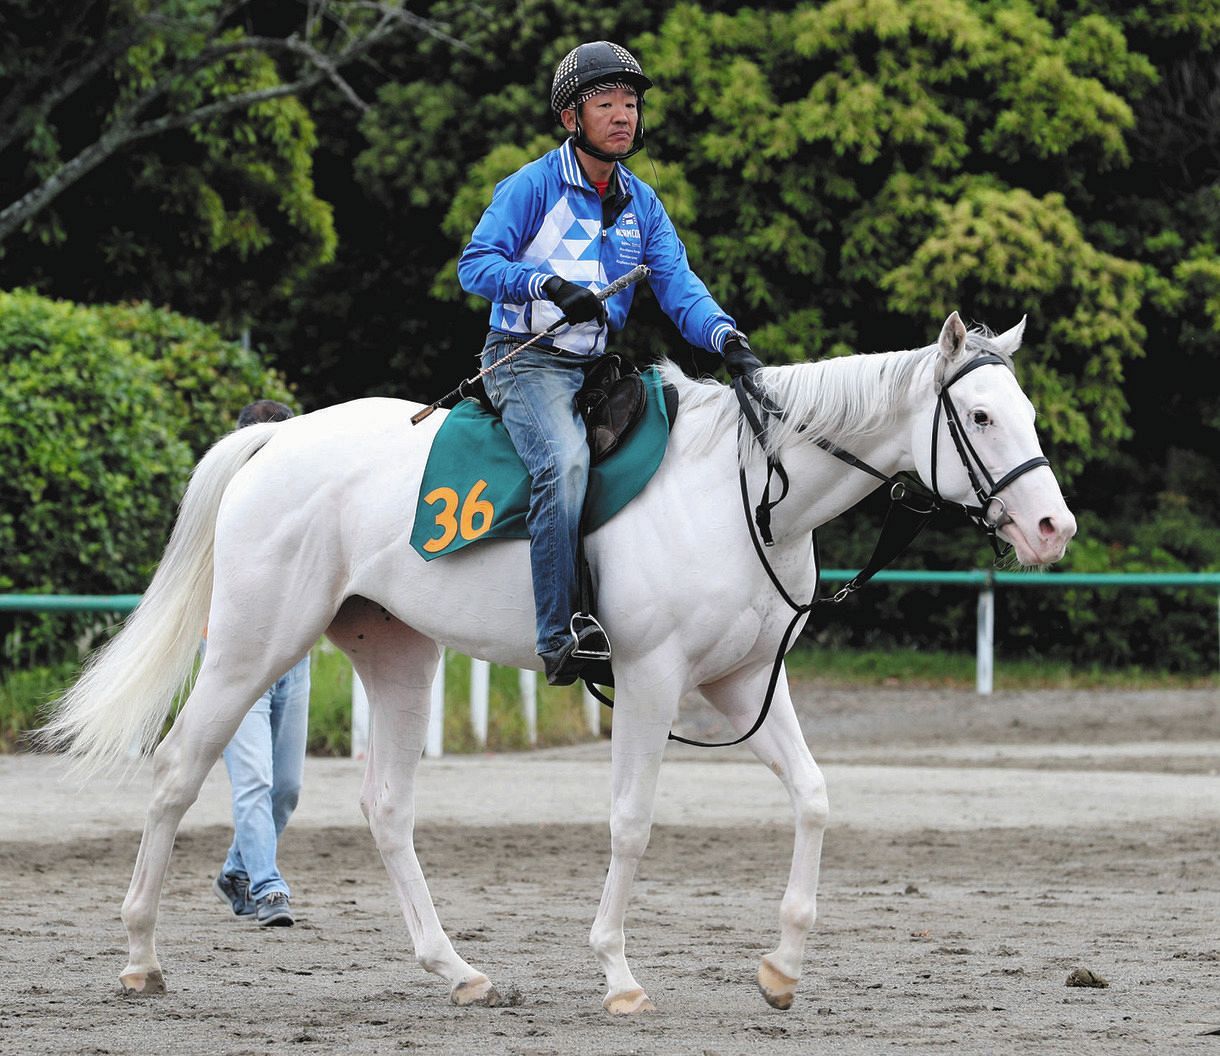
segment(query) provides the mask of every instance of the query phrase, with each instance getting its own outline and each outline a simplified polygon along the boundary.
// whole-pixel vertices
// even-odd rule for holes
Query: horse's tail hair
[[[79,678],[56,703],[48,722],[39,732],[40,743],[53,750],[67,751],[74,759],[74,770],[86,776],[113,762],[130,763],[155,747],[172,706],[191,678],[212,598],[215,527],[220,503],[227,486],[251,457],[269,441],[278,423],[260,423],[236,430],[216,443],[194,469],[166,550],[148,588],[118,634],[88,659]]]

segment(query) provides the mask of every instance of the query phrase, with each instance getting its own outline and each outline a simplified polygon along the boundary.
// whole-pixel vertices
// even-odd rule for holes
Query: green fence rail
[[[82,612],[89,611],[126,613],[135,608],[141,598],[140,594],[108,595],[58,595],[36,594],[10,594],[0,596],[0,611],[47,612]]]
[[[1220,572],[1169,573],[1149,572],[1105,573],[1053,572],[1005,572],[988,569],[968,571],[890,570],[880,572],[873,579],[878,582],[911,583],[977,587],[979,591],[976,618],[976,691],[984,696],[993,692],[994,680],[995,587],[1072,587],[1101,588],[1105,587],[1138,588],[1175,587],[1217,589],[1217,658],[1220,665]],[[847,581],[854,572],[836,569],[824,569],[821,576],[828,581]]]
[[[978,589],[976,648],[976,690],[982,694],[990,694],[993,688],[994,672],[994,598],[997,587],[1051,588],[1068,587],[1100,588],[1104,587],[1137,588],[1177,587],[1218,589],[1218,656],[1220,660],[1220,572],[1169,573],[1151,572],[1104,573],[1052,572],[1006,572],[991,570],[952,571],[910,570],[887,570],[878,573],[872,582],[908,583],[973,587]],[[85,611],[127,613],[138,604],[141,595],[131,594],[102,596],[76,595],[10,594],[0,596],[0,612],[56,612]],[[848,581],[856,573],[840,569],[823,569],[821,578],[826,582]]]
[[[1035,572],[1006,572],[991,570],[953,571],[923,570],[883,570],[875,576],[873,582],[916,583],[967,586],[1065,587],[1072,586],[1097,587],[1220,587],[1220,572],[1170,573],[1148,572],[1113,573]],[[98,595],[0,594],[0,611],[51,612],[79,611],[128,612],[135,608],[142,596],[138,594]],[[849,580],[856,573],[841,569],[823,569],[822,580],[836,582]]]

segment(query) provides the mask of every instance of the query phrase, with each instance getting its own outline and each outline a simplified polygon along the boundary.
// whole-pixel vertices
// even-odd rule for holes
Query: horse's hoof
[[[782,1010],[788,1010],[793,1002],[798,980],[790,977],[779,971],[764,957],[761,961],[758,973],[758,986],[767,1003],[773,1007]]]
[[[495,1007],[503,1003],[501,996],[485,975],[479,974],[456,985],[451,989],[450,999],[452,1004],[462,1007],[477,1005]]]
[[[165,981],[161,970],[154,969],[148,972],[130,971],[119,976],[124,996],[160,996],[166,993]]]
[[[655,1011],[655,1006],[648,997],[644,990],[639,988],[620,994],[607,996],[603,1002],[603,1007],[611,1016],[626,1016]]]

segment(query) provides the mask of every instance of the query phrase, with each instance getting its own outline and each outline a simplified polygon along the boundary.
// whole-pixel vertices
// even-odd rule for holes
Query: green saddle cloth
[[[530,479],[499,417],[489,413],[475,400],[464,400],[446,416],[434,439],[419,491],[410,545],[426,560],[452,553],[477,540],[529,538],[526,524]],[[604,524],[642,490],[660,465],[668,441],[669,423],[659,372],[651,367],[642,373],[647,396],[644,415],[614,453],[591,469],[586,502],[586,531],[592,531]]]

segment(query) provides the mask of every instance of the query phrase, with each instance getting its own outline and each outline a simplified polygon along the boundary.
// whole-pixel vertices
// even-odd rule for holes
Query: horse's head
[[[955,311],[946,321],[939,337],[932,370],[936,397],[935,412],[921,417],[914,449],[917,453],[919,476],[946,500],[978,510],[980,520],[1013,546],[1017,559],[1025,566],[1044,566],[1060,559],[1076,530],[1076,520],[1065,504],[1060,487],[1042,452],[1034,427],[1035,410],[1017,382],[1009,361],[1021,344],[1024,319],[1009,331],[991,338],[969,333]]]

